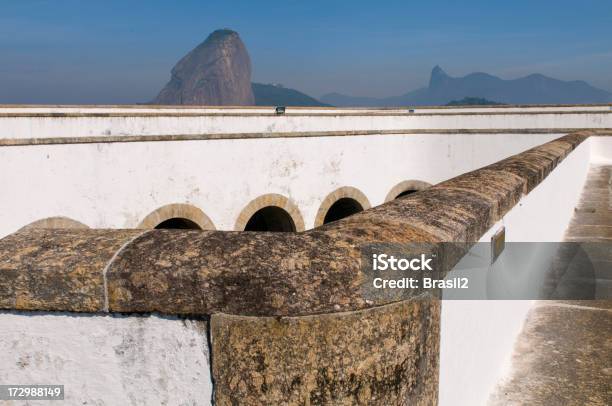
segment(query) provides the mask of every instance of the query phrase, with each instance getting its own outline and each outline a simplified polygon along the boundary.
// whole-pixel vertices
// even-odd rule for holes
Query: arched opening
[[[328,194],[323,200],[319,208],[315,218],[314,226],[318,227],[324,224],[341,219],[370,208],[371,206],[365,194],[353,187],[349,186],[343,186]]]
[[[187,229],[200,230],[202,229],[198,224],[191,220],[184,218],[174,217],[176,218],[171,218],[163,221],[153,228],[158,229]]]
[[[398,194],[395,198],[396,199],[404,197],[414,193],[418,191],[414,189],[408,189]]]
[[[35,229],[57,229],[61,228],[70,229],[88,229],[88,226],[80,222],[67,217],[59,216],[37,220],[21,228],[20,230]]]
[[[405,197],[428,188],[432,185],[430,183],[418,180],[407,180],[401,182],[397,184],[390,190],[385,199],[385,202],[389,202],[396,199]]]
[[[237,231],[263,231],[286,232],[299,232],[304,231],[304,221],[296,204],[288,198],[278,194],[272,193],[259,196],[248,203],[246,207],[242,210],[237,219],[234,228]]]
[[[356,200],[351,198],[345,197],[346,198],[341,198],[331,205],[324,218],[323,223],[326,224],[333,221],[339,220],[364,210],[363,206]]]
[[[186,229],[209,230],[214,230],[215,226],[207,215],[203,211],[196,207],[189,204],[174,203],[163,206],[155,210],[145,217],[138,227],[142,229]]]
[[[292,232],[296,231],[296,226],[290,214],[282,208],[275,206],[267,206],[256,211],[247,222],[244,231],[259,231],[282,232]]]

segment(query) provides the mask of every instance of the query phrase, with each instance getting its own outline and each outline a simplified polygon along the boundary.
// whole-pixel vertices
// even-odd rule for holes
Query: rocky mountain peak
[[[429,87],[433,88],[442,86],[448,82],[450,78],[446,72],[437,64],[432,70],[430,78]]]
[[[253,105],[255,102],[251,86],[251,61],[245,46],[237,32],[227,29],[221,29],[213,32],[199,45],[182,58],[174,67],[171,72],[171,78],[152,103],[156,104],[211,105]]]

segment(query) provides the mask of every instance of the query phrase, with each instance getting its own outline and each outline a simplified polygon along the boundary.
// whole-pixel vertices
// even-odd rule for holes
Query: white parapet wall
[[[8,385],[64,385],[65,401],[59,403],[73,405],[207,405],[211,403],[212,391],[206,321],[184,320],[172,317],[130,315],[126,316],[70,313],[4,312],[0,312],[0,383]],[[48,400],[28,404],[47,404]]]
[[[354,136],[266,138],[221,140],[138,142],[5,146],[0,146],[0,186],[4,192],[0,204],[0,236],[7,235],[33,222],[52,217],[67,217],[93,228],[135,228],[150,214],[164,205],[187,204],[203,211],[218,230],[233,230],[240,213],[253,199],[272,193],[284,196],[296,205],[308,230],[314,226],[318,210],[327,195],[342,187],[350,186],[362,192],[373,206],[383,203],[389,192],[400,182],[414,180],[434,184],[562,136],[558,133],[535,134],[491,133],[471,134],[458,132],[451,134],[378,134]]]
[[[157,135],[185,135],[336,132],[340,131],[447,130],[469,129],[476,130],[493,130],[558,129],[566,132],[571,129],[600,128],[612,128],[612,111],[608,105],[597,106],[535,107],[428,109],[377,109],[322,109],[288,110],[287,114],[277,115],[270,109],[232,109],[122,108],[66,108],[58,107],[54,109],[28,108],[0,108],[0,126],[2,139],[16,139],[77,138],[118,136],[130,138]]]
[[[497,384],[508,374],[513,346],[529,311],[533,304],[533,300],[446,300],[442,301],[440,380],[440,406],[457,406],[484,405]],[[527,195],[481,238],[480,242],[488,243],[501,226],[505,228],[507,243],[520,242],[562,242],[564,232],[572,216],[586,177],[591,158],[592,143],[607,144],[612,137],[592,137],[580,145],[553,170],[545,180]],[[507,284],[516,284],[520,278],[537,278],[532,271],[537,271],[536,264],[555,254],[541,249],[543,245],[534,245],[532,254],[518,259],[523,262],[514,264],[512,275],[508,275]],[[503,252],[497,261],[504,261]],[[462,261],[455,268],[462,269]]]

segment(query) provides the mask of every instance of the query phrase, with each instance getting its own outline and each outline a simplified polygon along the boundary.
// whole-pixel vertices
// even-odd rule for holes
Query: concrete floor
[[[587,281],[581,284],[571,284],[578,298],[588,298],[592,300],[554,300],[538,301],[530,313],[515,346],[510,376],[490,398],[490,405],[612,405],[612,300],[610,300],[612,288],[612,166],[592,166],[573,218],[566,232],[565,242],[593,242],[597,244],[582,246],[591,264],[589,274],[573,275],[572,280]]]

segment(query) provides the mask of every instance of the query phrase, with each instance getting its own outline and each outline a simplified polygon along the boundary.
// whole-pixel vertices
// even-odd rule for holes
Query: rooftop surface
[[[608,300],[584,300],[566,301],[539,301],[530,314],[516,344],[512,362],[512,373],[506,384],[499,388],[493,399],[493,405],[523,404],[536,405],[612,405],[612,302]],[[591,166],[574,216],[566,232],[565,240],[572,242],[612,242],[612,165]],[[612,287],[612,251],[588,250],[590,260],[598,264],[596,278],[596,297],[610,297],[609,291]]]

